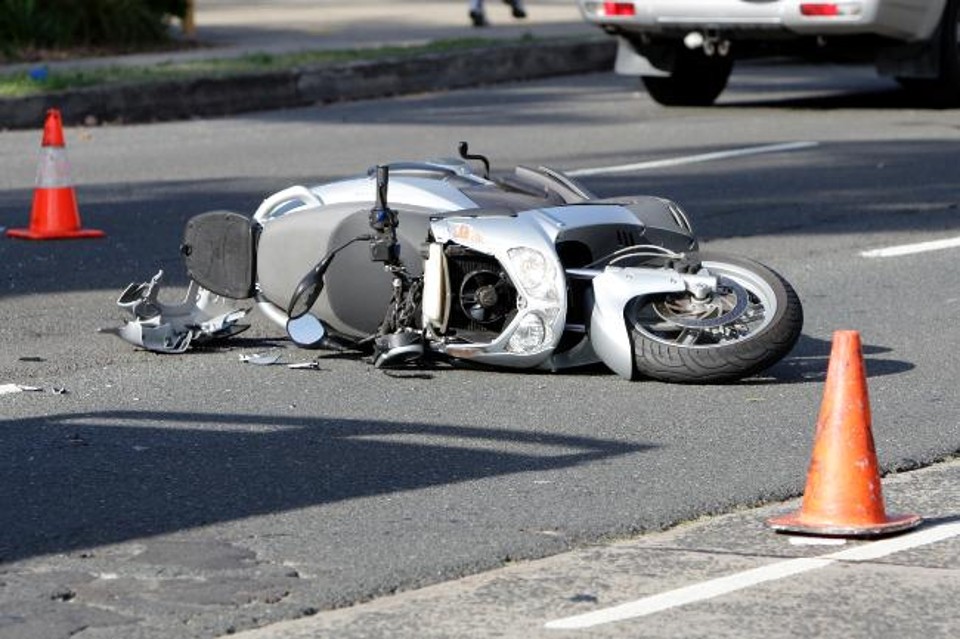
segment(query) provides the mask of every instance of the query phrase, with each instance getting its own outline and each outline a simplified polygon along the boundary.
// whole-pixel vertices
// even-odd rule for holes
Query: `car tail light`
[[[603,15],[608,16],[634,16],[636,13],[635,5],[631,2],[603,2]]]
[[[860,15],[862,11],[862,5],[858,2],[848,2],[844,3],[802,3],[800,6],[800,11],[803,16],[820,17],[834,17],[853,16]]]

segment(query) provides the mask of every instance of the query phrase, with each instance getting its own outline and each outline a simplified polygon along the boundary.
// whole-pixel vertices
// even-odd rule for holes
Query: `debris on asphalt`
[[[256,365],[267,366],[277,364],[281,357],[281,353],[260,353],[251,355],[241,354],[239,356],[240,363],[248,363]]]
[[[286,366],[291,369],[304,370],[320,370],[320,365],[318,361],[312,361],[308,362],[293,363],[289,364]]]
[[[568,602],[569,601],[576,603],[597,603],[599,600],[597,596],[589,593],[580,593],[568,598]]]
[[[39,387],[11,383],[7,384],[0,384],[0,395],[10,394],[24,392],[41,392],[44,390],[40,387]]]
[[[184,353],[194,344],[221,339],[236,335],[248,329],[250,325],[240,323],[249,309],[235,307],[233,302],[199,286],[195,281],[191,281],[183,301],[176,304],[165,304],[158,299],[163,273],[162,268],[147,282],[130,284],[120,295],[116,304],[132,314],[134,319],[124,322],[123,326],[101,328],[98,332],[116,335],[130,343],[150,351],[171,354]]]
[[[74,446],[88,446],[89,442],[78,433],[71,433],[66,438],[69,445]]]

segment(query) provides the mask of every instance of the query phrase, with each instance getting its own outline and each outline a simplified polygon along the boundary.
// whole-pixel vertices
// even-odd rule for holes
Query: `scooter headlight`
[[[552,262],[537,250],[525,247],[518,247],[507,250],[507,254],[514,268],[514,272],[517,282],[528,296],[546,301],[557,301],[556,283],[556,270]]]
[[[540,350],[547,341],[551,331],[546,325],[542,317],[536,313],[527,313],[520,321],[516,329],[510,338],[507,347],[509,351],[520,353],[531,353]]]

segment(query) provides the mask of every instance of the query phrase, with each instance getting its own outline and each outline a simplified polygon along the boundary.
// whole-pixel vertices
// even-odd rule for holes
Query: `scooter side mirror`
[[[325,329],[321,321],[310,313],[306,313],[298,317],[288,320],[286,324],[286,331],[291,340],[299,346],[306,349],[318,348],[323,341],[326,333]]]
[[[329,263],[321,262],[300,281],[290,301],[287,314],[290,318],[295,320],[308,313],[319,297],[324,285],[323,276]]]

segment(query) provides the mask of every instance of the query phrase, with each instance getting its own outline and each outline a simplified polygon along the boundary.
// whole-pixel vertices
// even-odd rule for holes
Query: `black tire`
[[[682,43],[678,43],[673,72],[668,76],[642,76],[641,80],[650,96],[657,102],[666,106],[709,106],[713,104],[726,87],[733,65],[733,59],[728,56],[707,56],[700,50],[689,51]]]
[[[938,29],[935,37],[939,38],[940,50],[940,66],[938,76],[930,79],[912,78],[898,78],[898,82],[926,105],[943,108],[960,106],[960,35],[960,0],[948,0]]]
[[[774,271],[751,259],[717,253],[701,253],[701,261],[711,274],[720,276],[726,293],[699,304],[688,294],[634,300],[627,308],[626,320],[632,335],[636,370],[641,375],[662,381],[678,383],[723,383],[738,380],[763,370],[780,360],[792,349],[801,333],[803,318],[801,302],[791,285]],[[710,325],[691,328],[691,323]]]

